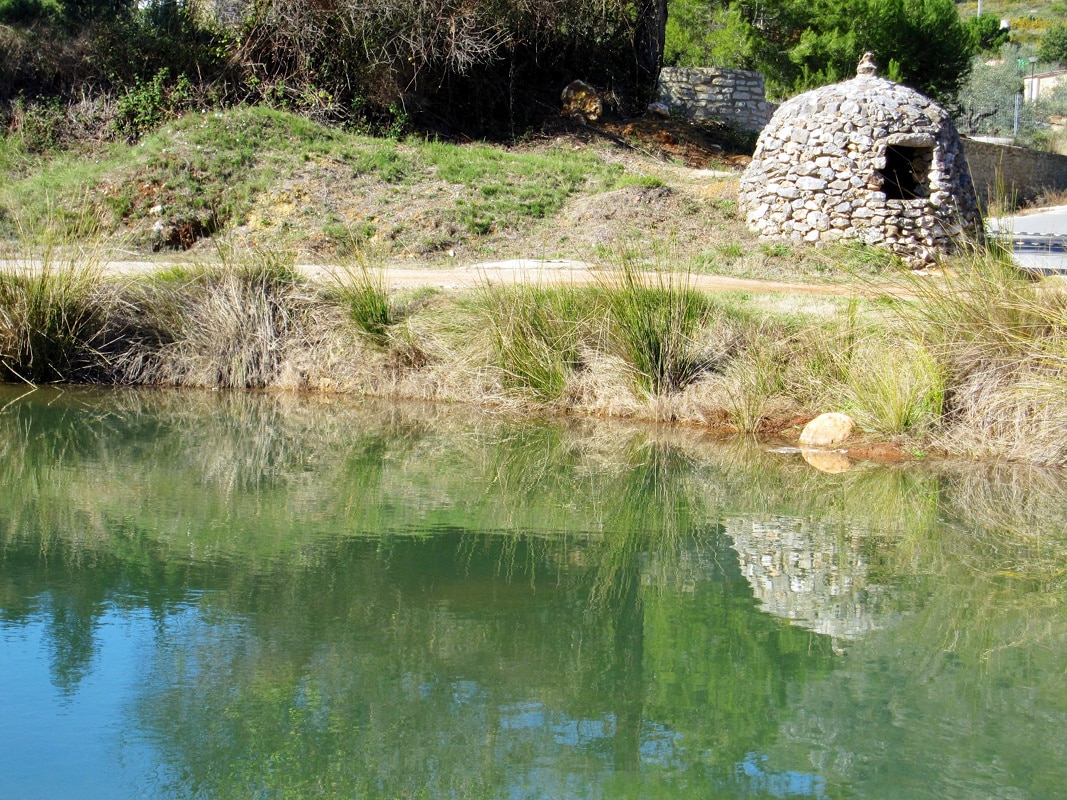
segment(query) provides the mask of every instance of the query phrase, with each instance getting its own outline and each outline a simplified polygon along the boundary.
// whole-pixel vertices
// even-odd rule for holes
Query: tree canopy
[[[683,65],[709,64],[761,70],[767,77],[771,94],[781,96],[851,77],[863,52],[872,51],[885,74],[943,101],[952,98],[965,80],[976,45],[976,35],[960,19],[952,0],[760,0],[672,0],[665,55],[668,62]]]
[[[1040,61],[1045,62],[1062,63],[1067,62],[1067,25],[1062,24],[1050,27],[1046,32],[1039,49],[1038,54]]]

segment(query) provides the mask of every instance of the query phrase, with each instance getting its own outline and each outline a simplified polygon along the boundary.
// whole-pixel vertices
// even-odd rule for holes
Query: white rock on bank
[[[800,435],[799,442],[802,447],[830,447],[849,439],[855,427],[855,421],[848,415],[837,412],[828,412],[820,415],[807,424]]]

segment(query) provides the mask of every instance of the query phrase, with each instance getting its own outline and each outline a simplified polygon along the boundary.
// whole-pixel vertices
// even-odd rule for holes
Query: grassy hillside
[[[1061,0],[1034,0],[1034,2],[1019,2],[1019,0],[982,0],[981,9],[983,14],[993,14],[1001,19],[1009,21],[1012,34],[1012,41],[1021,45],[1037,45],[1045,31],[1051,25],[1067,23],[1067,4]],[[968,0],[956,4],[960,17],[966,19],[976,16],[978,12],[978,0]]]
[[[252,106],[221,112],[193,113],[174,120],[134,144],[118,142],[35,155],[17,136],[0,140],[0,235],[13,249],[51,239],[103,238],[125,258],[151,258],[156,252],[171,260],[187,249],[198,259],[220,242],[237,248],[285,250],[303,261],[331,262],[361,255],[383,260],[460,263],[512,257],[567,258],[602,261],[634,256],[676,268],[763,277],[841,273],[841,256],[757,242],[744,228],[736,203],[737,175],[745,159],[708,140],[708,132],[670,121],[591,128],[579,126],[505,146],[370,137],[315,123],[297,115]],[[876,253],[848,251],[846,268],[887,265],[888,259]]]
[[[112,144],[91,153],[63,153],[49,159],[20,153],[17,142],[8,140],[1,164],[6,175],[0,194],[0,214],[7,237],[32,235],[47,225],[58,225],[66,231],[96,228],[107,235],[126,234],[137,249],[191,243],[201,236],[244,229],[272,241],[286,240],[317,250],[343,249],[367,240],[390,240],[403,253],[446,249],[471,238],[518,228],[555,214],[573,193],[605,191],[642,180],[586,151],[564,153],[550,148],[535,152],[370,138],[319,125],[299,116],[261,108],[242,108],[224,112],[193,113],[168,124],[135,144]],[[183,241],[163,241],[159,229],[179,228]]]

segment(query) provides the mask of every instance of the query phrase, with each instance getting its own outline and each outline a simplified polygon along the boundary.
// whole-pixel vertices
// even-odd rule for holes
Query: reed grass
[[[785,361],[787,354],[781,346],[781,339],[757,335],[753,337],[743,354],[732,361],[726,372],[724,384],[727,419],[740,433],[757,434],[766,417],[772,402],[787,393],[786,375],[787,369]]]
[[[500,375],[505,388],[520,391],[542,401],[552,402],[560,398],[574,372],[582,367],[582,345],[595,336],[596,296],[591,290],[572,287],[506,287],[484,284],[474,296],[474,321],[488,341],[493,367]]]
[[[653,395],[669,394],[679,392],[716,364],[717,358],[710,348],[702,346],[702,333],[711,320],[713,306],[708,296],[688,286],[687,274],[657,273],[654,277],[642,272],[629,260],[624,260],[605,281],[604,293],[607,310],[609,339],[616,353],[631,366],[638,388]]]
[[[0,377],[35,384],[43,383],[99,380],[106,369],[106,323],[109,301],[104,290],[102,264],[98,250],[66,246],[57,242],[29,253],[7,254],[0,269]]]
[[[945,385],[941,367],[921,342],[883,332],[866,337],[853,351],[843,391],[843,407],[855,417],[859,425],[869,431],[889,435],[908,434],[915,435],[934,426],[941,417],[945,394]]]
[[[367,340],[378,346],[387,344],[389,332],[403,317],[402,311],[393,300],[385,282],[382,271],[375,269],[364,254],[358,253],[353,263],[343,265],[334,271],[330,278],[329,288],[333,296],[346,310],[351,321]]]
[[[685,274],[641,271],[625,258],[600,285],[591,287],[483,286],[469,295],[406,298],[386,287],[383,274],[361,259],[324,287],[302,279],[290,253],[220,251],[212,264],[194,264],[123,282],[104,280],[102,254],[67,244],[20,255],[0,272],[0,372],[4,379],[32,383],[86,381],[223,388],[311,387],[418,398],[529,404],[592,413],[733,425],[740,432],[759,432],[766,418],[838,409],[852,414],[865,431],[893,437],[918,437],[953,452],[1067,466],[1067,291],[1056,282],[1028,280],[993,254],[973,253],[939,279],[905,277],[912,299],[885,304],[856,301],[831,315],[767,308],[742,297],[711,297],[691,289]]]
[[[225,258],[220,264],[200,265],[149,282],[130,297],[132,317],[123,322],[129,346],[122,362],[127,382],[218,388],[264,388],[275,383],[283,362],[301,334],[301,319],[313,302],[313,295],[299,276],[290,257],[280,254],[259,254],[239,259]]]
[[[910,287],[920,300],[900,308],[913,339],[925,347],[945,376],[943,444],[953,450],[1058,465],[1067,464],[1067,291],[1056,281],[1036,281],[1023,275],[995,254],[977,254],[937,284],[913,279]]]

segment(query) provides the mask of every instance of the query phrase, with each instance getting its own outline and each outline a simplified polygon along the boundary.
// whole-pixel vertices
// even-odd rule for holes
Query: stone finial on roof
[[[868,51],[863,54],[858,64],[857,71],[857,76],[872,76],[877,77],[878,73],[878,68],[874,60],[874,54]]]

